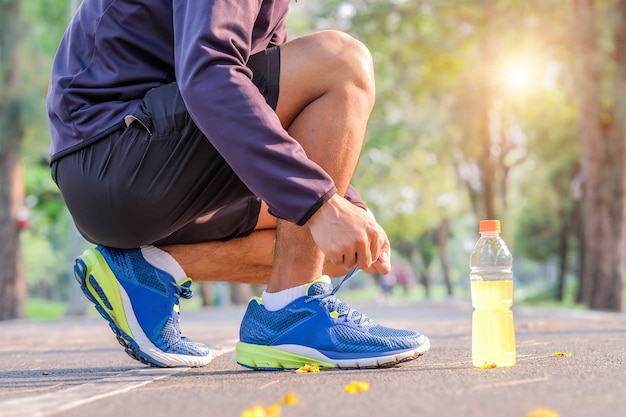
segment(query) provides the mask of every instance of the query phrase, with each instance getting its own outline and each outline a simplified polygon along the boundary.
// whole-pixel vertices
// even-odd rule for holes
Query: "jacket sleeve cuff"
[[[359,194],[353,187],[352,185],[349,185],[347,189],[345,194],[345,198],[351,203],[356,206],[362,208],[363,210],[367,210],[368,209],[366,204],[362,198]]]
[[[335,186],[333,188],[321,197],[305,214],[305,215],[295,224],[299,226],[303,226],[316,212],[320,207],[334,195],[338,192]]]

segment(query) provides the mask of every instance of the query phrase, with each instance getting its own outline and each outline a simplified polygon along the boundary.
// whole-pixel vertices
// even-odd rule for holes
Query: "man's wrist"
[[[317,212],[330,200],[337,195],[337,190],[334,186],[331,190],[324,194],[308,212],[304,215],[300,221],[295,224],[301,226],[307,224],[312,217],[314,217]]]

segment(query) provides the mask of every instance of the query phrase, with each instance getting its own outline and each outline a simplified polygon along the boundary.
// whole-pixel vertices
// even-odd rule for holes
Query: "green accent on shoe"
[[[329,276],[327,275],[323,275],[319,278],[318,278],[310,283],[309,284],[307,287],[307,294],[309,289],[309,288],[316,283],[330,284],[332,282]]]
[[[190,277],[186,277],[177,282],[177,283],[179,286],[183,286],[186,283],[191,281],[192,282],[193,282],[191,278]]]
[[[125,314],[119,287],[117,279],[100,252],[95,249],[87,249],[81,256],[91,273],[100,277],[98,283],[106,295],[112,309],[104,302],[89,280],[87,280],[83,283],[85,287],[91,294],[94,299],[111,318],[120,329],[131,337],[134,337],[129,325]]]
[[[238,363],[243,366],[255,369],[267,370],[290,369],[298,369],[306,365],[311,365],[315,362],[321,368],[336,368],[336,365],[333,364],[286,352],[280,350],[269,346],[255,345],[242,342],[238,342],[236,346],[237,358]]]

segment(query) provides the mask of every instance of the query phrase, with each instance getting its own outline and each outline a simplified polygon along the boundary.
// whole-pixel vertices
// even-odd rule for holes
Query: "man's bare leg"
[[[262,203],[259,218],[255,230],[248,236],[227,241],[218,241],[186,245],[172,245],[160,247],[174,257],[188,275],[198,282],[219,281],[258,284],[267,284],[272,270],[276,232],[276,218],[270,215],[266,204]],[[337,266],[326,262],[323,269],[323,273],[333,277],[344,275],[349,270],[341,266]]]
[[[308,363],[317,363],[324,367],[358,368],[387,366],[416,358],[429,349],[428,339],[416,332],[386,328],[363,316],[335,297],[332,284],[325,280],[314,286],[307,285],[320,277],[325,258],[345,268],[357,267],[370,271],[389,272],[390,266],[388,260],[389,242],[383,230],[367,212],[353,205],[341,196],[346,192],[360,153],[367,120],[373,105],[374,93],[372,65],[369,53],[355,40],[333,31],[298,39],[281,48],[281,78],[277,114],[290,135],[300,143],[310,159],[318,164],[333,178],[339,194],[328,199],[302,227],[281,220],[277,221],[274,261],[267,288],[260,300],[250,300],[240,327],[240,342],[236,345],[237,362],[245,367],[270,370],[298,368]]]
[[[334,180],[340,194],[345,193],[356,166],[362,145],[368,118],[374,102],[374,80],[371,58],[366,48],[352,38],[338,32],[323,32],[294,40],[281,47],[281,68],[280,93],[276,112],[283,126],[302,146],[310,159],[319,164]],[[257,230],[247,237],[226,242],[211,242],[193,245],[178,245],[162,247],[178,261],[187,274],[196,280],[222,280],[240,282],[268,282],[268,292],[273,292],[313,281],[323,273],[333,276],[344,274],[351,265],[331,265],[328,261],[324,269],[324,255],[314,242],[308,227],[301,227],[285,221],[265,218],[263,209],[257,229],[276,227],[275,235],[270,230]],[[275,246],[270,243],[275,236]]]
[[[320,165],[333,179],[340,195],[344,194],[350,182],[360,154],[367,122],[374,102],[374,82],[372,62],[368,51],[354,39],[337,32],[323,32],[294,40],[281,47],[281,72],[279,100],[276,113],[289,134],[301,144],[309,158]],[[325,256],[315,243],[308,227],[300,227],[282,220],[277,220],[276,243],[273,267],[267,290],[273,292],[311,282],[321,276]]]

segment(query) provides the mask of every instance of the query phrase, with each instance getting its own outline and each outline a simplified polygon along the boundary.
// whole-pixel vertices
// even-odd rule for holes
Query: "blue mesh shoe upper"
[[[423,344],[426,338],[417,332],[390,328],[378,324],[336,297],[335,293],[341,284],[335,290],[327,277],[310,284],[307,296],[299,298],[280,310],[270,312],[257,300],[252,300],[244,316],[240,331],[241,342],[257,345],[271,346],[288,345],[299,345],[314,349],[329,357],[340,359],[345,358],[364,357],[417,348]]]
[[[193,295],[190,288],[191,280],[186,280],[180,284],[168,273],[152,265],[145,260],[140,249],[116,249],[100,246],[96,248],[101,253],[120,284],[125,290],[132,305],[132,312],[144,333],[154,346],[166,353],[197,356],[206,356],[210,351],[205,345],[199,344],[181,336],[179,324],[179,297],[189,298]]]

